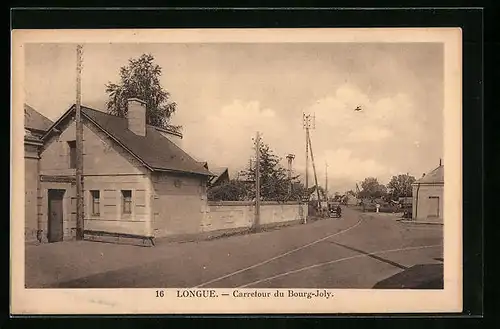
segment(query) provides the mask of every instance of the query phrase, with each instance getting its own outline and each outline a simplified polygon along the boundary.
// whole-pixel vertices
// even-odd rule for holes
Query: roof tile
[[[88,107],[82,106],[82,113],[89,118],[114,138],[133,154],[144,162],[148,166],[154,170],[165,170],[204,175],[210,175],[210,172],[202,165],[171,141],[158,132],[153,126],[147,125],[146,130],[146,136],[141,136],[137,135],[128,129],[128,124],[127,119],[102,112]]]
[[[427,184],[444,183],[444,167],[445,166],[441,165],[425,175],[423,177],[416,181],[416,183],[423,184]]]
[[[53,122],[47,118],[30,106],[24,103],[24,128],[31,130],[46,131],[52,126]]]

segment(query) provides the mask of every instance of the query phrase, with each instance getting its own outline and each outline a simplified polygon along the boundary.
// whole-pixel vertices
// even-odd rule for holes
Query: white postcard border
[[[460,28],[359,28],[355,29],[239,29],[135,30],[13,30],[12,35],[12,116],[11,131],[12,135],[11,222],[11,314],[141,314],[234,313],[381,313],[460,312],[462,308],[462,133],[462,34]],[[214,299],[194,298],[188,299],[176,298],[176,290],[159,287],[155,289],[24,289],[25,244],[24,240],[24,151],[21,142],[24,138],[23,116],[24,90],[24,43],[107,43],[199,43],[229,42],[258,43],[293,42],[438,42],[444,44],[445,63],[444,152],[445,171],[444,222],[444,290],[391,290],[327,289],[335,294],[332,299],[248,298],[221,297]],[[155,298],[155,290],[165,290],[165,298]],[[269,291],[274,293],[277,289],[238,289],[242,291]],[[233,289],[215,289],[219,292],[232,293]],[[297,291],[310,291],[316,289],[293,289]],[[288,289],[280,289],[286,293]]]

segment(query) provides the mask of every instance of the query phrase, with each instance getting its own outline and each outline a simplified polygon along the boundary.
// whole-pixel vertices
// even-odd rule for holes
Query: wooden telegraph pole
[[[308,195],[308,191],[309,185],[308,186],[309,156],[309,130],[311,125],[310,116],[303,113],[303,126],[306,132],[305,149],[306,164],[305,181],[305,187],[307,195]]]
[[[286,158],[287,158],[288,162],[288,176],[289,186],[288,192],[289,196],[291,195],[292,191],[292,163],[295,156],[294,154],[288,154]]]
[[[255,197],[255,216],[254,231],[258,231],[260,227],[260,134],[261,133],[257,132],[255,142],[256,159],[255,164],[255,190],[256,188]]]
[[[328,163],[325,163],[325,198],[326,200],[324,201],[328,201]]]
[[[309,130],[315,128],[315,117],[308,114],[303,113],[303,126],[306,131],[306,191],[308,192],[308,179],[309,157],[309,150],[311,153],[311,157],[315,178],[315,182],[317,188],[318,186],[316,174],[313,155],[311,142]],[[318,193],[318,202],[320,201],[319,196],[319,190]]]
[[[311,145],[310,142],[310,129],[314,129],[315,127],[315,116],[310,116],[312,115],[303,113],[303,126],[306,132],[305,140],[306,148],[306,163],[305,184],[306,191],[308,194],[309,182],[309,154]],[[312,149],[311,151],[311,158],[312,156]]]
[[[76,240],[83,240],[84,236],[84,226],[83,181],[82,177],[83,171],[83,129],[81,117],[81,83],[82,61],[82,45],[77,45],[77,57],[76,92],[76,114],[75,118],[76,124],[76,193],[77,202],[76,207]]]
[[[315,181],[316,186],[316,190],[318,199],[318,203],[320,206],[320,201],[321,201],[320,197],[320,193],[318,187],[319,187],[318,184],[317,176],[315,166],[313,153],[311,141],[310,136],[308,136],[309,138],[308,143],[309,141],[309,146],[311,153],[311,157],[313,169]]]

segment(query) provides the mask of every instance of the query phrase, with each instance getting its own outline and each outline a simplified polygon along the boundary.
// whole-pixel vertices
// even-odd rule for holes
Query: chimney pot
[[[127,101],[128,111],[127,113],[128,129],[137,135],[142,136],[146,136],[146,103],[138,98],[129,98]]]

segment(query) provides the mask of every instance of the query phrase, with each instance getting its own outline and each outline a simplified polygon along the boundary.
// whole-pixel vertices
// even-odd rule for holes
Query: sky
[[[232,176],[247,165],[254,152],[252,139],[258,130],[286,168],[286,154],[295,154],[293,171],[303,177],[305,170],[305,133],[302,122],[303,113],[315,115],[315,127],[310,132],[318,184],[324,187],[328,171],[328,189],[331,193],[351,190],[366,177],[376,177],[380,183],[387,184],[393,175],[408,173],[418,178],[436,167],[443,156],[444,57],[443,44],[437,43],[204,43],[146,44],[105,43],[84,45],[82,81],[82,104],[105,111],[105,83],[119,81],[119,68],[144,53],[151,53],[162,68],[161,83],[178,105],[178,109],[171,119],[172,124],[183,126],[183,147],[193,157],[214,167],[228,167]],[[54,121],[75,102],[76,78],[76,50],[73,44],[26,44],[25,49],[25,102]],[[310,185],[315,184],[312,165],[309,169]],[[359,105],[363,111],[353,111]]]

